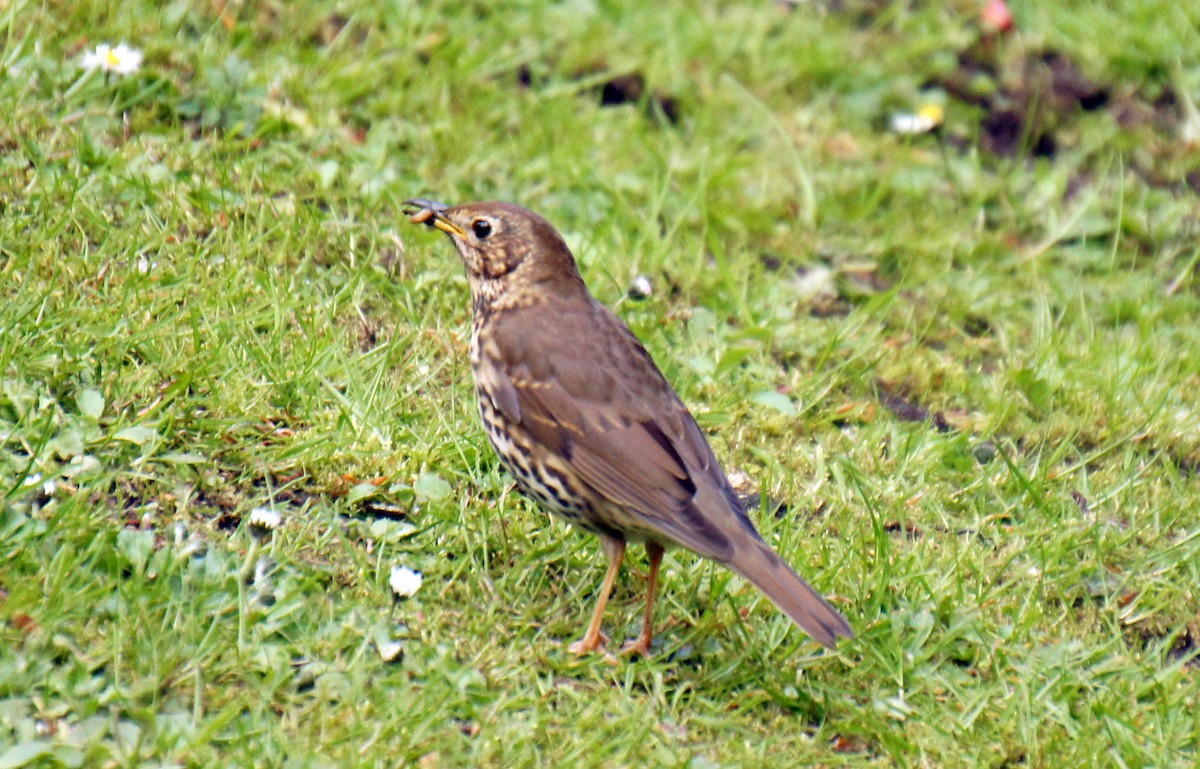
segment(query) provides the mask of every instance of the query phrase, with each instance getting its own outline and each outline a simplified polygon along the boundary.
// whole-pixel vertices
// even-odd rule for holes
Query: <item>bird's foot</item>
[[[645,636],[640,636],[638,639],[626,642],[621,649],[621,656],[631,656],[636,655],[642,657],[649,657],[651,648],[652,638]]]
[[[579,640],[568,645],[567,651],[578,656],[589,654],[598,650],[604,650],[605,645],[609,642],[608,636],[602,632],[598,632],[594,636],[590,634]]]

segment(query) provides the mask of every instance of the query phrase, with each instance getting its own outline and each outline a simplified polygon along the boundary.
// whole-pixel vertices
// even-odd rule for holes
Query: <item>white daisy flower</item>
[[[251,527],[257,528],[267,532],[272,531],[279,527],[283,521],[283,517],[281,513],[269,507],[256,507],[251,512],[249,518],[249,523]]]
[[[383,661],[390,663],[398,661],[402,658],[404,648],[402,642],[393,640],[378,645],[378,651]]]
[[[402,566],[393,566],[390,573],[389,584],[396,599],[406,599],[412,597],[419,589],[424,581],[421,572]]]
[[[898,113],[891,118],[891,129],[896,133],[909,135],[927,133],[933,130],[942,124],[944,117],[944,111],[941,106],[934,104],[924,105],[916,114],[904,113]]]
[[[57,480],[52,478],[43,482],[43,475],[40,473],[33,473],[25,478],[23,485],[28,488],[40,485],[43,493],[47,497],[52,496],[57,489]]]
[[[91,70],[98,69],[124,76],[137,71],[140,67],[143,59],[142,51],[122,43],[114,47],[107,44],[99,44],[94,50],[86,52],[81,58],[80,65],[83,69]]]
[[[653,284],[649,277],[642,275],[638,275],[632,282],[627,291],[628,296],[632,299],[637,300],[643,300],[649,298],[653,293]]]

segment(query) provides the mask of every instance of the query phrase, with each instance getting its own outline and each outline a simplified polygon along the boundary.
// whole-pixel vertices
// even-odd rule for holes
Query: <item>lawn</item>
[[[422,766],[1196,766],[1200,755],[1200,5],[1184,3],[1011,2],[1013,27],[980,13],[985,2],[517,3],[184,2],[68,3],[0,2],[0,633],[0,766]],[[697,417],[727,469],[738,472],[763,535],[845,613],[859,637],[828,653],[806,637],[743,580],[682,550],[666,555],[655,652],[647,659],[572,656],[604,570],[597,540],[553,520],[518,494],[486,442],[475,408],[467,351],[471,306],[462,267],[446,238],[406,222],[401,203],[412,196],[446,201],[509,200],[541,212],[563,231],[593,292],[634,328]],[[645,585],[636,548],[605,619],[614,643],[637,632]],[[140,51],[123,73],[80,66],[103,43]],[[422,572],[420,589],[403,599],[389,585],[395,566]]]

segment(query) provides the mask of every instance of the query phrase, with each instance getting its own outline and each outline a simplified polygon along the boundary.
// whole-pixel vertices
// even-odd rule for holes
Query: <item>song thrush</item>
[[[649,558],[648,594],[641,636],[624,649],[647,654],[652,640],[652,611],[659,566],[666,546],[679,545],[728,567],[758,587],[774,604],[821,644],[834,648],[838,638],[854,636],[848,622],[766,545],[751,523],[698,425],[637,338],[618,317],[591,296],[562,237],[544,217],[509,203],[495,202],[455,206],[417,199],[406,201],[411,220],[448,233],[464,263],[473,299],[473,327],[469,350],[480,411],[488,438],[522,490],[554,514],[599,536],[609,564],[587,632],[570,650],[585,653],[601,646],[603,613],[628,542],[644,542]]]

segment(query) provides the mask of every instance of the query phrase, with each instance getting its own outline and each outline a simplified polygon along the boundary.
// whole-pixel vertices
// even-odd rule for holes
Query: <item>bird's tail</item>
[[[853,638],[854,632],[845,618],[835,609],[768,546],[755,536],[753,541],[739,548],[735,557],[727,566],[752,583],[783,612],[814,639],[829,648],[836,648],[838,637]]]

